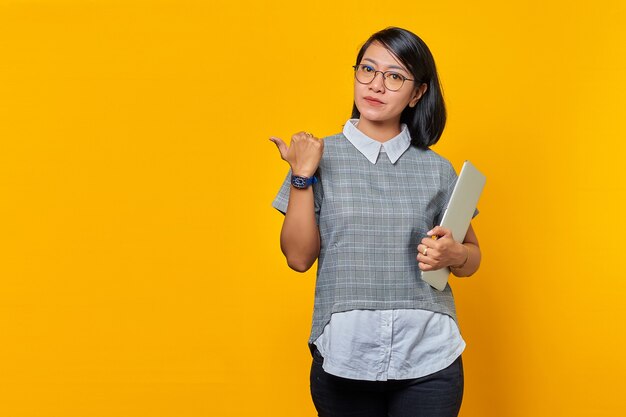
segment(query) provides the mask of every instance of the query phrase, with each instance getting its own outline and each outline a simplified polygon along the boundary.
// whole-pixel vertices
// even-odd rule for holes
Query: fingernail
[[[433,234],[433,231],[431,230],[427,232],[427,236],[428,234],[429,236]]]

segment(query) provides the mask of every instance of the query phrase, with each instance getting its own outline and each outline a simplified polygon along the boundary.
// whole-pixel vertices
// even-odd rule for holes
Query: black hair
[[[425,43],[415,34],[407,30],[396,27],[389,27],[371,35],[361,48],[357,56],[356,63],[358,65],[368,47],[375,42],[379,42],[407,68],[415,82],[416,87],[424,83],[429,87],[414,107],[407,106],[401,114],[400,123],[406,123],[412,138],[411,144],[420,148],[425,149],[437,143],[443,132],[446,121],[446,109],[433,56]],[[353,102],[352,118],[359,118],[361,114]]]

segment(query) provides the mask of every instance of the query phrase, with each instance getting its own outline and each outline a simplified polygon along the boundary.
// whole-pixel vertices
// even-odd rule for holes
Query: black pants
[[[312,349],[313,358],[310,377],[311,395],[319,417],[456,417],[460,409],[463,395],[464,379],[462,360],[460,356],[449,367],[430,375],[415,379],[379,381],[365,381],[342,378],[327,373],[322,369],[323,358],[313,344]]]

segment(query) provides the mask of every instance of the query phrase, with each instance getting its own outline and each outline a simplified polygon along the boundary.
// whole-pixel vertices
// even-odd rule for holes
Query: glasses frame
[[[367,82],[363,82],[358,79],[357,74],[359,67],[363,66],[372,68],[371,66],[366,64],[358,64],[353,66],[355,79],[360,83],[364,85],[367,85],[372,83],[376,77],[378,73],[381,73],[383,78],[383,83],[386,88],[391,91],[399,91],[403,86],[405,81],[414,81],[416,80],[407,78],[401,74],[396,71],[379,71],[374,69],[374,75],[371,81]],[[396,74],[402,78],[402,84],[396,89],[389,88],[386,83],[386,74],[389,73]]]

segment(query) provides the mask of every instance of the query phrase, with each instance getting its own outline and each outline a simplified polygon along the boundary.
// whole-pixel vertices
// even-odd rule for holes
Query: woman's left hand
[[[427,233],[430,237],[425,237],[417,247],[418,254],[416,258],[419,263],[419,268],[423,271],[429,271],[436,270],[453,265],[459,265],[464,262],[466,254],[462,244],[454,240],[450,229],[445,228],[440,226],[436,226]],[[439,237],[436,240],[432,238],[433,234]]]

